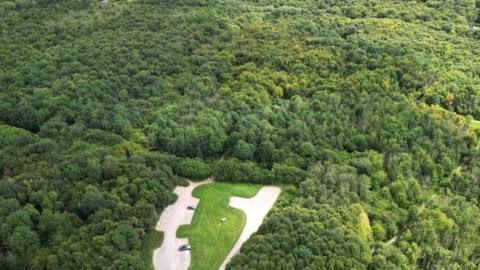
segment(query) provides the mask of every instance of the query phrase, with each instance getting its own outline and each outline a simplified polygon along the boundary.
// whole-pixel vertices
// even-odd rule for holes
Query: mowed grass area
[[[148,267],[146,269],[150,270],[154,269],[152,257],[153,257],[153,251],[161,246],[161,245],[163,241],[163,232],[160,232],[154,229],[152,229],[145,237],[145,242],[143,243],[142,250],[141,249],[143,259],[146,267]]]
[[[188,238],[192,248],[190,270],[205,270],[218,269],[239,237],[243,229],[246,222],[245,214],[241,211],[233,208],[228,205],[230,196],[235,196],[249,198],[255,196],[261,187],[260,185],[245,184],[215,183],[199,186],[193,192],[193,196],[200,199],[199,205],[195,211],[191,225],[181,226],[177,232],[177,237],[182,238]],[[228,220],[224,223],[219,222],[224,217]]]
[[[471,125],[473,129],[480,129],[480,121],[476,120],[472,120]]]

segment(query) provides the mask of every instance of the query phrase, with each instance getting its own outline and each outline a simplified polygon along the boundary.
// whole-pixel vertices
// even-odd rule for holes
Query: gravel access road
[[[155,270],[187,270],[190,264],[190,251],[179,251],[178,248],[184,244],[188,244],[188,239],[180,239],[176,237],[176,232],[180,225],[190,224],[194,213],[194,211],[186,209],[190,205],[197,206],[199,199],[192,197],[192,191],[197,187],[204,184],[210,183],[214,180],[210,178],[199,182],[193,182],[189,181],[189,185],[186,187],[178,186],[174,189],[174,193],[178,195],[178,199],[174,204],[170,205],[164,209],[157,224],[156,229],[164,232],[164,237],[162,246],[154,251],[153,256],[153,262]]]
[[[229,205],[232,207],[242,210],[246,215],[246,224],[239,238],[230,252],[222,264],[219,270],[224,270],[226,266],[230,261],[232,257],[236,255],[239,251],[244,242],[248,240],[251,235],[256,232],[262,223],[265,217],[277,199],[282,190],[278,187],[272,186],[266,186],[261,188],[253,198],[249,198],[231,197]]]

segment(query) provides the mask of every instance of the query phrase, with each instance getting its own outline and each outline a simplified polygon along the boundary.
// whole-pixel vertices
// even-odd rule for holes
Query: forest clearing
[[[277,187],[246,184],[238,184],[211,182],[211,180],[197,182],[189,182],[188,187],[178,187],[173,190],[178,196],[178,200],[173,204],[165,208],[157,225],[157,230],[164,231],[164,242],[159,249],[155,250],[153,258],[156,270],[181,270],[185,269],[200,270],[217,269],[222,265],[223,270],[231,257],[237,253],[242,245],[258,228],[280,193],[281,189]],[[191,250],[178,251],[178,247],[189,243]]]

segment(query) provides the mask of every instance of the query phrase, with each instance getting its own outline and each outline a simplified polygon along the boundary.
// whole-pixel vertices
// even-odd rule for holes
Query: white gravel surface
[[[248,240],[251,235],[256,232],[262,223],[265,217],[277,199],[281,191],[280,187],[270,186],[266,186],[261,188],[253,198],[249,198],[231,197],[229,205],[232,207],[242,210],[246,215],[247,220],[244,228],[239,238],[219,269],[224,270],[226,266],[230,261],[232,257],[236,255],[239,251],[244,242]]]
[[[198,186],[212,182],[212,179],[208,179],[200,182],[193,182],[189,181],[189,186],[185,187],[178,186],[174,189],[174,193],[178,195],[178,199],[174,204],[170,205],[164,209],[157,224],[156,229],[164,232],[164,237],[162,246],[154,251],[153,256],[153,262],[155,270],[187,270],[190,264],[190,251],[178,251],[179,247],[184,244],[188,244],[188,239],[180,239],[176,237],[176,232],[179,226],[191,223],[194,211],[186,209],[190,205],[197,206],[199,199],[192,197],[192,191]]]

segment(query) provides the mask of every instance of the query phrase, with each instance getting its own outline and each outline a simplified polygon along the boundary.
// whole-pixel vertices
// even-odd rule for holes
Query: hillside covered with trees
[[[0,269],[150,269],[151,257],[140,252],[163,208],[176,200],[172,190],[183,178],[202,179],[213,174],[217,181],[281,184],[287,187],[256,235],[247,241],[227,269],[480,269],[480,153],[479,149],[480,91],[480,1],[470,0],[302,0],[144,0],[99,2],[86,0],[0,0]]]

